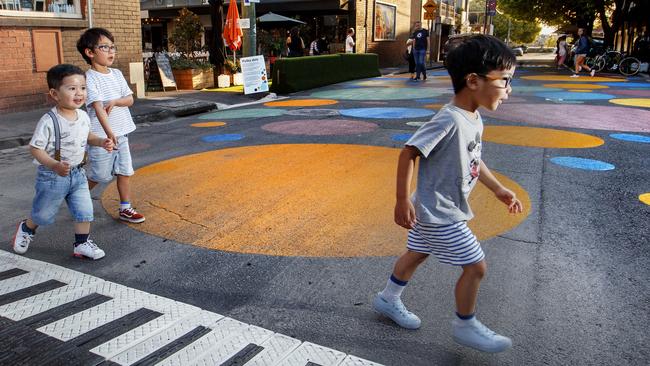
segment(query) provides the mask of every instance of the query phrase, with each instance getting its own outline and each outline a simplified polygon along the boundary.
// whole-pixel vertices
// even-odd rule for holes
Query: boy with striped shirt
[[[111,153],[94,147],[89,148],[90,171],[88,177],[90,190],[99,183],[107,183],[111,181],[114,175],[117,176],[117,188],[120,200],[119,219],[133,223],[142,223],[146,218],[132,207],[130,201],[130,178],[134,173],[129,145],[128,134],[133,132],[136,128],[128,107],[134,104],[133,94],[119,69],[110,68],[115,59],[117,49],[112,35],[108,30],[101,28],[90,28],[83,33],[77,43],[77,49],[85,60],[91,67],[86,73],[88,97],[86,103],[91,122],[91,131],[99,136],[107,137],[114,142],[115,148]]]
[[[515,67],[516,57],[505,44],[492,36],[476,35],[468,38],[448,53],[446,61],[455,92],[454,98],[408,140],[399,157],[397,173],[397,200],[395,210],[395,223],[409,230],[406,252],[398,260],[384,290],[377,294],[373,302],[374,309],[408,330],[420,328],[421,321],[416,315],[408,311],[400,299],[400,295],[417,268],[432,253],[440,262],[463,267],[463,271],[455,287],[456,316],[452,323],[453,337],[457,343],[486,352],[502,352],[511,346],[511,340],[492,331],[478,321],[474,315],[479,286],[486,271],[485,256],[478,241],[467,225],[473,215],[468,203],[469,194],[478,181],[484,184],[506,205],[511,213],[522,213],[522,205],[513,192],[502,185],[490,171],[481,158],[483,123],[477,108],[481,106],[494,111],[511,91],[510,83]],[[415,162],[420,157],[416,192],[410,200],[409,194]]]

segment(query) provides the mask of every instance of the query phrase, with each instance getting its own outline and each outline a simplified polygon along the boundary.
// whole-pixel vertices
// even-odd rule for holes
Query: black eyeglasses
[[[117,47],[114,45],[98,45],[96,48],[102,51],[107,53],[112,52],[117,52]]]
[[[503,80],[505,81],[505,85],[503,87],[499,87],[506,89],[511,83],[513,77],[512,76],[498,77],[494,77],[484,74],[475,74],[486,79],[491,80]]]

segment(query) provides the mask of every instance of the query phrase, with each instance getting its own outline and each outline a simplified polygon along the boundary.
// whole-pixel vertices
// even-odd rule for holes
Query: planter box
[[[173,69],[172,72],[174,76],[178,89],[185,90],[199,90],[205,88],[210,88],[214,87],[214,78],[212,69],[202,70],[204,69],[189,69],[181,70]]]

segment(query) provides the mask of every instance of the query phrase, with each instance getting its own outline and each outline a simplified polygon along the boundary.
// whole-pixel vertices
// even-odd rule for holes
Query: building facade
[[[0,2],[0,52],[3,56],[0,60],[0,113],[23,111],[48,106],[47,95],[46,71],[52,66],[62,63],[76,64],[84,69],[88,67],[76,49],[76,42],[82,32],[89,27],[103,27],[108,29],[115,35],[115,43],[119,50],[113,67],[119,68],[129,80],[129,62],[142,62],[141,37],[140,0],[17,0],[10,2]]]

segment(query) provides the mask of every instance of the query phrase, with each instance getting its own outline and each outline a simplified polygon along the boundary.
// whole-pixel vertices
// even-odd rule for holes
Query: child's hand
[[[508,211],[511,213],[522,213],[523,209],[522,203],[517,199],[516,194],[512,191],[506,188],[502,188],[495,191],[494,193],[497,198],[508,206]]]
[[[406,199],[402,200],[398,200],[395,207],[394,214],[394,219],[395,223],[407,229],[411,229],[414,228],[416,220],[415,209],[410,199]]]
[[[107,138],[102,141],[102,146],[106,151],[110,152],[113,150],[114,146],[113,140],[109,139],[111,138]]]
[[[106,102],[103,106],[105,111],[106,111],[107,116],[111,114],[110,113],[112,109],[115,105],[115,100],[113,100]]]
[[[69,175],[70,170],[70,166],[68,162],[63,161],[59,161],[53,168],[54,171],[60,176],[64,177]]]
[[[113,143],[113,147],[117,147],[118,143],[117,138],[112,132],[107,134],[107,138],[111,140]]]

